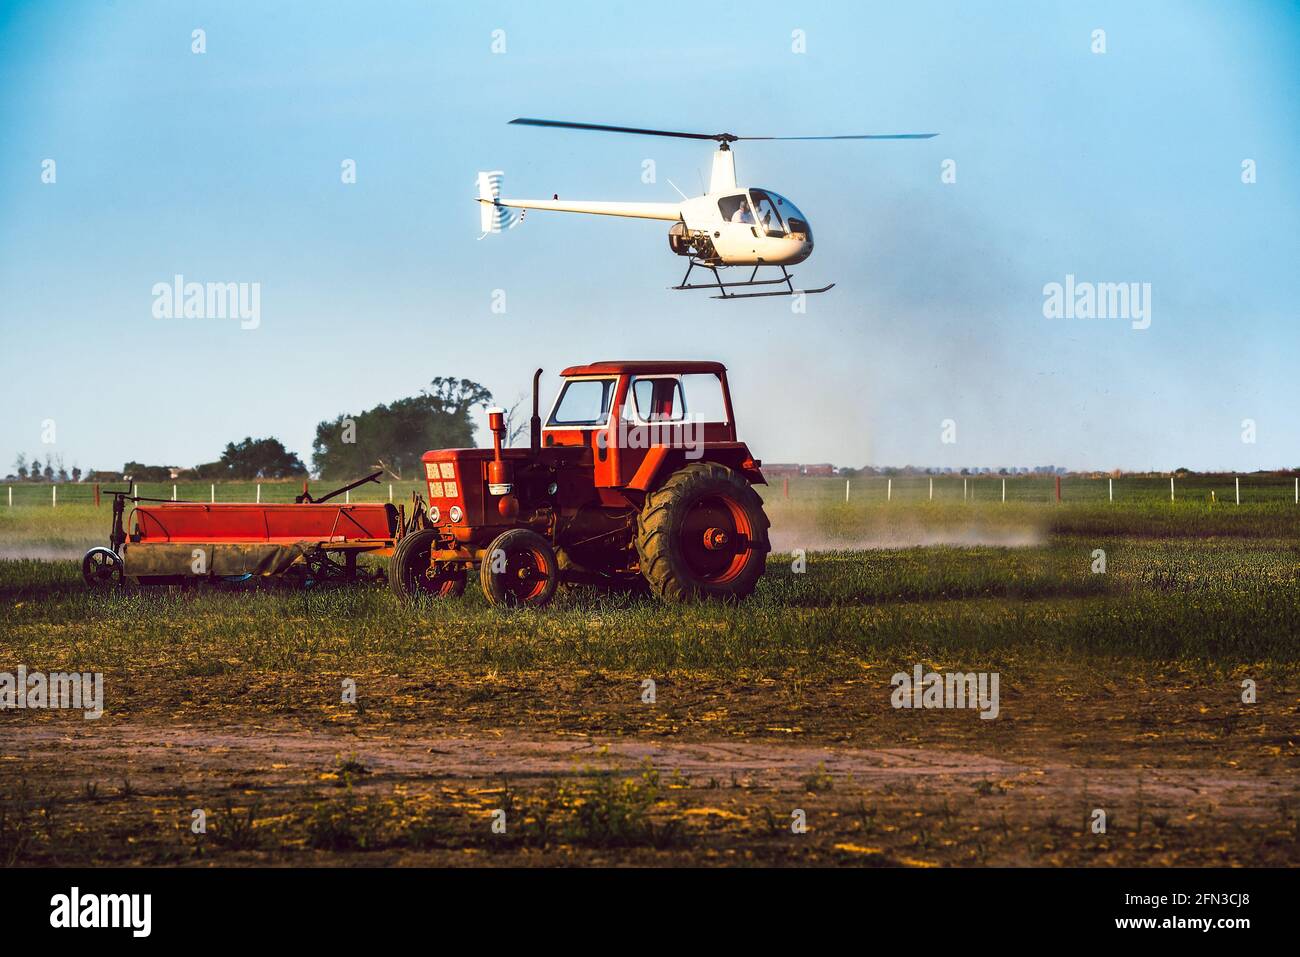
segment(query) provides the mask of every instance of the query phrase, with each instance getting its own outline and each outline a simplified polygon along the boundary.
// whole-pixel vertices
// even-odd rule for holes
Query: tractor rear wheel
[[[467,574],[463,567],[440,564],[430,566],[430,554],[437,536],[435,530],[425,529],[409,533],[403,537],[396,547],[389,563],[389,580],[391,590],[404,601],[412,601],[421,596],[429,598],[450,598],[460,596],[466,588]]]
[[[481,564],[480,579],[482,590],[490,605],[511,607],[528,606],[540,607],[548,603],[553,597],[559,582],[559,563],[553,550],[545,538],[528,529],[516,528],[502,533],[492,541]]]
[[[690,464],[672,474],[660,488],[648,496],[638,518],[636,543],[641,571],[653,591],[663,600],[679,602],[700,598],[737,599],[748,596],[765,570],[769,524],[759,496],[740,474],[718,463],[703,462]]]

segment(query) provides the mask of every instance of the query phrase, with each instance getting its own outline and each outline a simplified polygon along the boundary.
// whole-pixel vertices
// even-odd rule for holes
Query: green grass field
[[[934,502],[922,497],[924,479],[885,501],[882,479],[859,483],[845,503],[843,481],[805,479],[765,488],[775,550],[756,594],[742,606],[667,608],[641,597],[576,589],[543,611],[506,614],[491,611],[472,585],[464,598],[433,609],[404,609],[383,589],[355,587],[307,594],[283,589],[86,593],[74,561],[14,561],[25,554],[70,558],[106,538],[110,509],[89,504],[26,505],[0,510],[0,545],[11,559],[0,566],[0,594],[8,600],[8,641],[29,654],[50,649],[49,629],[78,625],[74,649],[81,665],[169,661],[168,646],[191,650],[176,660],[238,657],[243,667],[324,666],[361,654],[386,667],[409,661],[522,668],[545,666],[737,668],[816,670],[843,674],[864,652],[899,646],[948,653],[1080,652],[1156,658],[1294,662],[1300,596],[1300,509],[1279,494],[1238,505],[1209,502],[1206,487],[1170,504],[1147,489],[1125,501],[1031,501],[1027,489],[1011,501],[979,499],[960,501],[949,478]],[[289,500],[297,484],[265,485],[263,500]],[[237,500],[248,487],[221,486],[220,501]],[[1093,571],[1095,549],[1106,552],[1106,572]]]

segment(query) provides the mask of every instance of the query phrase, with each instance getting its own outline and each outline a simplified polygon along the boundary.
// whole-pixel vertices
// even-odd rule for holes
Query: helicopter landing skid
[[[782,274],[781,278],[758,280],[757,275],[760,266],[755,266],[749,281],[726,283],[722,281],[715,265],[691,259],[681,284],[670,288],[677,290],[713,289],[719,291],[721,295],[713,295],[713,299],[729,299],[787,296],[823,293],[834,287],[834,283],[815,289],[797,289],[793,286],[792,277],[784,266],[778,266]],[[693,269],[698,267],[712,271],[715,283],[689,284],[688,280]],[[727,289],[786,284],[787,289],[777,291],[738,293],[728,293]]]

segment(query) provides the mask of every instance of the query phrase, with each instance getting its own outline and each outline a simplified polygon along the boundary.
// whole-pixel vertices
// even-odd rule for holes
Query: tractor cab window
[[[579,427],[602,426],[606,423],[614,396],[615,378],[601,379],[571,379],[566,382],[559,396],[547,423],[548,427]]]
[[[691,417],[694,421],[712,423],[728,423],[728,418],[720,380],[717,375],[709,373],[688,373],[680,376],[679,383],[684,397],[682,401],[687,402]]]
[[[762,190],[754,189],[751,193],[758,222],[770,236],[785,236],[785,228],[777,197]]]
[[[644,422],[680,421],[685,418],[687,409],[680,380],[675,377],[638,377],[633,379],[630,390],[633,402],[625,405],[625,413],[629,411],[628,406],[634,404],[636,418]]]
[[[755,220],[749,199],[744,192],[732,196],[724,197],[718,201],[719,211],[724,222],[731,223],[754,224]]]
[[[776,193],[767,190],[753,189],[751,191],[758,214],[758,222],[764,225],[770,235],[781,235],[796,236],[811,240],[811,231],[806,217],[790,200]]]

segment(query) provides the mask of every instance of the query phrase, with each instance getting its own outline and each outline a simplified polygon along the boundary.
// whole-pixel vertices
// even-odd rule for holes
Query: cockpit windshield
[[[767,190],[751,189],[750,193],[753,201],[758,223],[765,228],[769,236],[800,236],[811,239],[811,232],[806,218],[792,202],[778,194]]]

